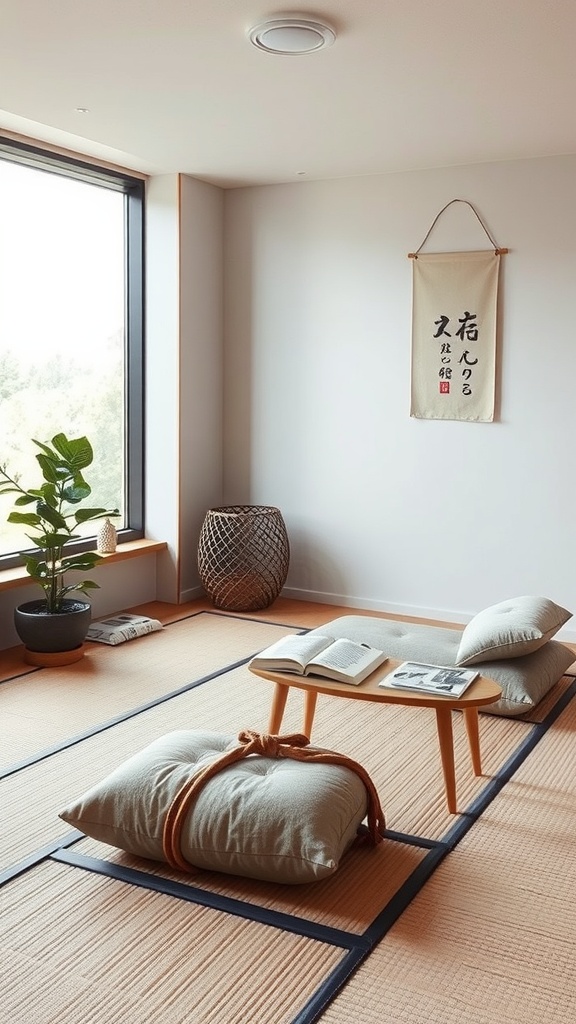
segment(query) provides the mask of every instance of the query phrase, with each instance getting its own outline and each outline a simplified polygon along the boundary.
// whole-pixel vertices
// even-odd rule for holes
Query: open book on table
[[[358,685],[388,658],[382,651],[348,639],[335,639],[317,634],[296,635],[290,634],[275,643],[253,658],[249,664],[249,668],[275,672],[288,672],[300,675],[317,675],[340,682]]]
[[[427,664],[404,662],[379,682],[379,686],[425,692],[442,696],[457,697],[461,696],[479,674],[476,669],[454,668]]]

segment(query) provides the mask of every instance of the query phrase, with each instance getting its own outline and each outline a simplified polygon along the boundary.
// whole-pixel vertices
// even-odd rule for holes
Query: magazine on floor
[[[404,662],[378,684],[383,687],[397,688],[453,697],[460,697],[479,675],[479,671],[474,669],[457,668],[410,662]]]
[[[103,643],[110,645],[116,645],[163,628],[162,623],[158,620],[144,616],[126,613],[113,616],[103,620],[92,622],[88,631],[86,639],[91,641]]]
[[[336,639],[315,634],[289,634],[253,658],[249,664],[249,668],[275,672],[288,672],[300,675],[316,675],[340,682],[358,685],[388,658],[383,651],[348,639]]]

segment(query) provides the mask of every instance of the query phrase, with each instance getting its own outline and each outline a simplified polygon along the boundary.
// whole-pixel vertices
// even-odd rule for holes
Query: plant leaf
[[[89,466],[93,460],[93,450],[91,445],[86,436],[69,440],[64,433],[59,433],[52,438],[52,442],[56,450],[71,469],[74,474]]]
[[[40,517],[37,513],[27,512],[29,513],[24,513],[13,511],[8,516],[7,521],[11,523],[25,525],[34,527],[42,525]]]
[[[61,533],[50,531],[37,536],[34,538],[31,537],[36,546],[49,551],[56,550],[61,548],[72,539],[76,539],[77,536],[69,532]]]
[[[94,552],[80,552],[80,553],[67,556],[61,559],[61,565],[62,571],[79,570],[91,569],[102,560],[100,555]]]
[[[44,479],[49,482],[55,484],[61,479],[61,474],[58,473],[58,469],[54,462],[50,457],[40,453],[36,457],[42,471]],[[66,470],[65,476],[69,475]]]
[[[120,514],[118,509],[111,510],[107,510],[103,508],[88,508],[79,510],[75,514],[75,519],[78,524],[106,516],[118,516]]]
[[[89,590],[100,589],[99,585],[89,580],[85,580],[80,583],[67,585],[61,589],[60,595],[60,599],[68,593],[74,591],[80,591],[85,593]]]
[[[66,530],[69,537],[70,531],[66,519],[57,509],[42,501],[38,501],[37,506],[37,512],[40,517],[56,529]]]
[[[91,492],[91,487],[83,481],[80,484],[75,481],[72,486],[64,488],[62,492],[62,496],[64,500],[71,504],[79,503],[89,496]]]

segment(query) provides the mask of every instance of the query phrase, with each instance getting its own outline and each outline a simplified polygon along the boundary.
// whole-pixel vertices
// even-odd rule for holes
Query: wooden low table
[[[480,749],[478,708],[493,703],[501,697],[501,687],[489,677],[479,676],[461,697],[439,696],[412,691],[381,687],[377,684],[402,663],[397,660],[389,659],[358,686],[336,682],[320,677],[305,677],[283,672],[274,672],[252,669],[252,673],[275,684],[268,728],[269,733],[275,735],[279,734],[289,690],[293,687],[304,691],[304,710],[303,733],[310,739],[318,694],[323,694],[352,699],[422,708],[426,707],[434,709],[435,713],[447,804],[450,813],[457,813],[456,790],[452,721],[452,710],[459,710],[463,712],[474,774],[478,776],[482,774]]]

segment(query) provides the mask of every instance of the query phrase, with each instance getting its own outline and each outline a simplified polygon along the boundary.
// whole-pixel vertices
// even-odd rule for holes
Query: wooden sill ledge
[[[140,539],[119,544],[115,552],[101,555],[102,561],[98,565],[98,569],[102,567],[107,563],[123,561],[131,558],[140,557],[167,549],[167,542]],[[0,592],[26,585],[30,585],[31,581],[23,566],[19,566],[12,569],[0,571]]]

